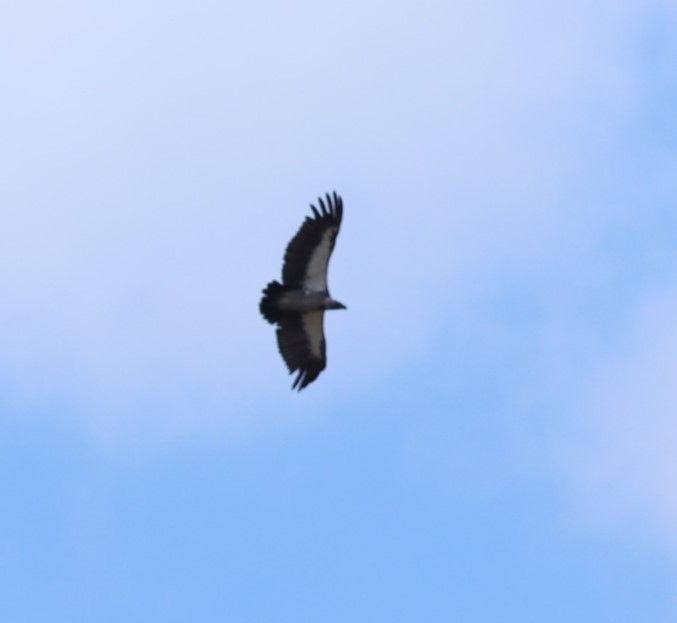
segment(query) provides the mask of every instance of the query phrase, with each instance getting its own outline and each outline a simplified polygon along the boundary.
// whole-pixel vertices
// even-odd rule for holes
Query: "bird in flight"
[[[277,325],[277,340],[279,351],[291,374],[297,372],[292,388],[301,390],[314,381],[326,367],[326,348],[323,324],[325,310],[346,308],[330,296],[327,283],[327,273],[329,261],[342,220],[343,204],[341,197],[334,191],[331,197],[328,193],[325,200],[318,198],[319,209],[311,205],[313,216],[307,216],[299,230],[289,243],[285,252],[282,273],[282,283],[271,281],[263,291],[260,307],[261,314],[269,323]]]

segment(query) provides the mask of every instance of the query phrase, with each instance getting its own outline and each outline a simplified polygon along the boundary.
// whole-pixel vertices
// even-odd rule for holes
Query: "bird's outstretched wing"
[[[277,330],[277,338],[279,350],[288,368],[290,373],[299,372],[291,388],[301,390],[316,379],[326,366],[326,349],[323,326],[324,311],[313,311],[302,314],[287,314],[279,322],[279,326]]]
[[[327,271],[329,261],[341,223],[343,211],[343,204],[340,196],[335,191],[331,196],[326,194],[326,202],[319,197],[319,211],[315,206],[311,205],[313,216],[308,216],[297,233],[288,245],[285,254],[282,275],[283,283],[286,287],[303,288],[314,291],[327,291]]]

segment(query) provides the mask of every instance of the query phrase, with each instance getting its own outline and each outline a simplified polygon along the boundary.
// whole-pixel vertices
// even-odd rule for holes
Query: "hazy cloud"
[[[677,333],[674,320],[677,309],[677,288],[674,283],[664,291],[650,296],[638,311],[634,328],[613,357],[600,366],[597,374],[590,379],[587,402],[580,407],[579,438],[584,440],[577,454],[571,455],[569,468],[576,484],[577,498],[595,521],[617,530],[620,526],[632,525],[655,535],[663,534],[677,545],[677,491],[674,485],[677,474],[677,423],[675,419],[675,406],[677,402]]]
[[[530,2],[501,3],[345,4],[319,13],[312,3],[256,4],[234,10],[210,2],[188,12],[182,3],[167,3],[161,12],[149,4],[86,5],[73,2],[36,20],[29,6],[17,8],[1,29],[10,58],[4,135],[0,283],[6,300],[0,312],[4,390],[21,401],[60,400],[92,421],[140,418],[163,411],[189,426],[202,419],[236,420],[245,412],[267,410],[259,383],[282,378],[272,391],[285,386],[284,369],[274,353],[273,335],[256,315],[259,289],[278,272],[283,248],[317,194],[336,188],[346,198],[346,219],[332,267],[332,291],[349,306],[349,315],[329,319],[330,355],[345,371],[358,356],[363,369],[352,384],[384,376],[411,353],[428,348],[441,320],[438,302],[482,286],[482,274],[542,257],[555,242],[605,218],[571,206],[585,166],[613,148],[615,135],[635,109],[638,88],[632,62],[639,2],[570,3],[544,10]],[[406,284],[410,293],[394,307],[391,301],[399,284]]]

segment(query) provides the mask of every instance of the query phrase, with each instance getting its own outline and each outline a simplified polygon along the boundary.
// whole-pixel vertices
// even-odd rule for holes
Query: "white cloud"
[[[677,418],[677,282],[664,292],[653,296],[639,311],[634,329],[624,348],[591,379],[588,395],[577,416],[585,421],[580,432],[584,441],[577,454],[568,456],[569,468],[575,482],[578,499],[599,524],[617,528],[629,523],[646,531],[661,535],[677,545]]]
[[[342,4],[320,11],[315,4],[299,3],[270,12],[255,5],[236,14],[221,7],[187,14],[171,4],[162,15],[122,3],[109,15],[91,7],[76,20],[18,20],[6,41],[21,62],[12,69],[15,98],[4,103],[11,123],[4,130],[13,152],[0,163],[6,176],[0,200],[6,208],[0,239],[0,285],[6,301],[0,310],[1,364],[6,390],[27,400],[62,400],[97,426],[152,416],[161,421],[168,410],[187,426],[211,418],[235,421],[245,413],[266,411],[260,379],[286,379],[271,333],[256,314],[259,289],[278,273],[282,250],[316,194],[334,187],[346,195],[346,219],[332,267],[332,292],[349,306],[348,315],[329,318],[330,356],[338,367],[361,361],[356,384],[386,373],[415,349],[425,349],[438,324],[435,302],[475,287],[484,267],[542,256],[556,238],[600,217],[572,211],[567,201],[582,168],[610,147],[610,141],[633,108],[636,92],[630,51],[638,3],[580,2],[538,8],[532,3]],[[411,294],[393,306],[394,289],[404,282]]]

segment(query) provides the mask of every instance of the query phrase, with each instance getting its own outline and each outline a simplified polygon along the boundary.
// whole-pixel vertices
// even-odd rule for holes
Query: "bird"
[[[284,256],[282,271],[282,282],[272,281],[264,288],[259,308],[265,320],[277,326],[276,333],[278,348],[290,374],[298,373],[291,388],[300,391],[316,380],[326,366],[326,345],[324,333],[324,314],[326,310],[347,309],[344,305],[330,296],[327,281],[328,265],[342,221],[343,211],[343,200],[334,190],[332,195],[318,198],[319,209],[311,204],[312,216],[307,216],[296,234],[288,244]]]

